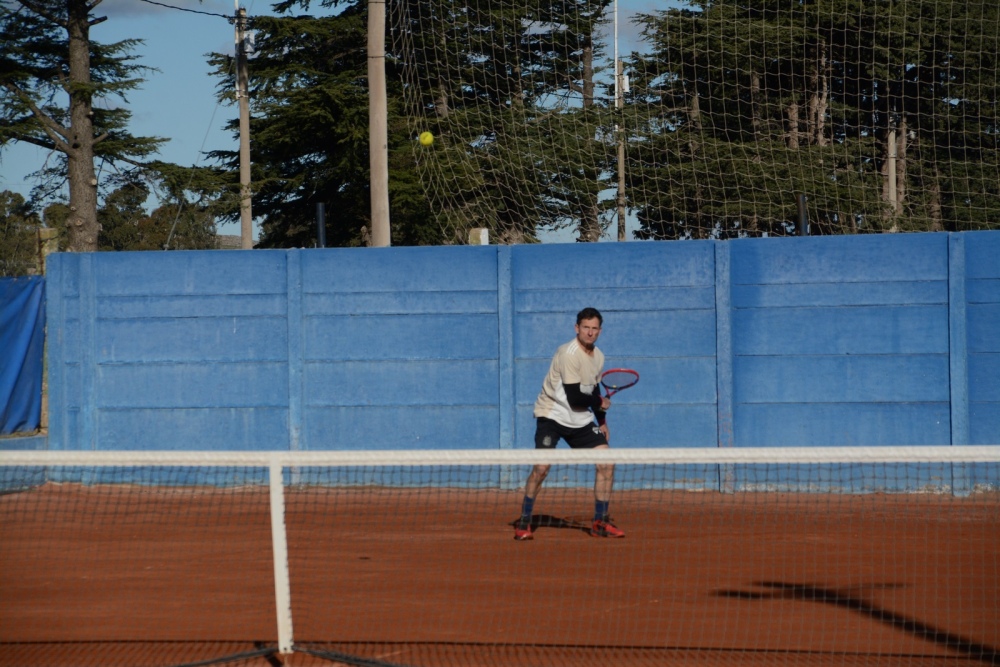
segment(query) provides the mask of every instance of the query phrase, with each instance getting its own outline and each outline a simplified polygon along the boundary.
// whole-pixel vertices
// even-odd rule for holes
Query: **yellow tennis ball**
[[[429,131],[423,131],[419,136],[419,141],[421,145],[425,146],[429,146],[433,143],[434,139],[434,135]]]

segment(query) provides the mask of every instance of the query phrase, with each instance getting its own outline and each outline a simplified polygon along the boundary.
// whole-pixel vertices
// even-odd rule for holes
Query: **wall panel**
[[[1000,444],[1000,233],[979,232],[965,235],[966,271],[965,291],[966,311],[969,435],[970,444]]]

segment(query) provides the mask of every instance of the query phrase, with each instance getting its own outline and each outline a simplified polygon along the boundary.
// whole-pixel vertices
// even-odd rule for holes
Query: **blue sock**
[[[594,520],[596,521],[605,520],[608,514],[609,508],[609,501],[595,500],[595,515]]]
[[[535,499],[524,496],[522,503],[522,510],[521,517],[523,522],[530,523],[531,518],[533,511],[533,505]]]

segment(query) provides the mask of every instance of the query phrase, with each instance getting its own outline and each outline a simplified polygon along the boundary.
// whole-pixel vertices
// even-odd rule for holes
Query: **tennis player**
[[[560,346],[556,351],[534,407],[536,422],[535,445],[537,449],[554,449],[561,437],[572,448],[609,448],[609,430],[604,417],[612,402],[600,394],[600,379],[605,357],[596,344],[604,322],[600,312],[593,308],[585,308],[577,314],[574,339]],[[590,536],[623,538],[625,533],[613,524],[608,514],[614,471],[614,464],[597,464],[595,483],[595,511]],[[533,538],[531,521],[535,499],[550,469],[550,465],[534,465],[525,486],[521,516],[515,524],[515,540],[529,540]]]

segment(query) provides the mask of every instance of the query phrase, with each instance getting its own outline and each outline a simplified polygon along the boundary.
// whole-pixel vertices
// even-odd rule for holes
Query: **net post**
[[[286,524],[285,515],[283,468],[282,461],[277,457],[272,457],[269,466],[269,492],[275,595],[279,653],[288,654],[292,653],[293,635]]]

